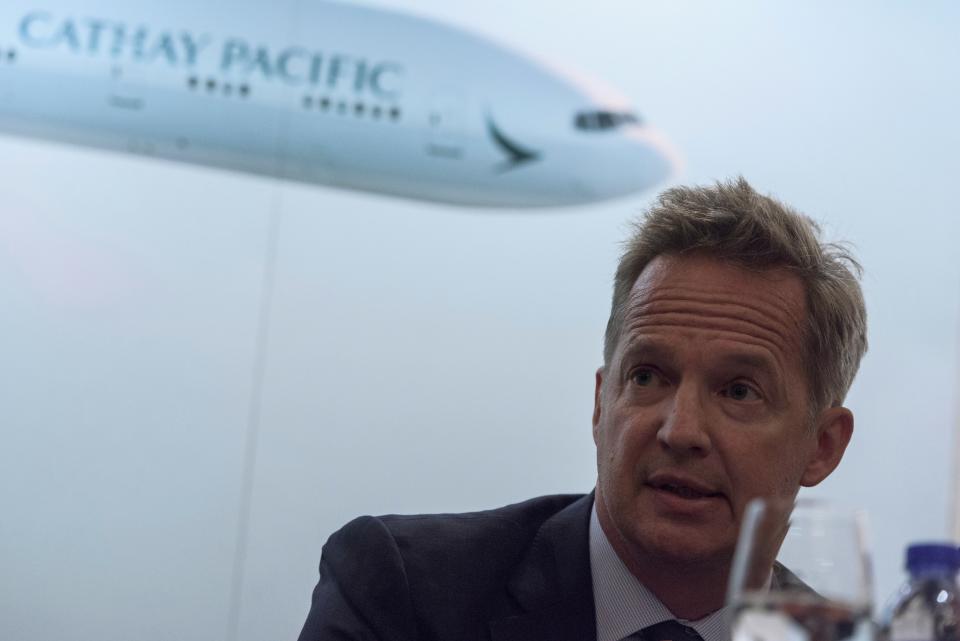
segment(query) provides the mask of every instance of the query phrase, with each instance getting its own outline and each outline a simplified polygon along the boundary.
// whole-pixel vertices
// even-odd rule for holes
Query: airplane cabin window
[[[206,89],[207,93],[214,93],[219,89],[223,96],[232,96],[235,90],[241,97],[246,98],[250,94],[251,88],[245,84],[236,86],[228,82],[219,83],[216,78],[209,78],[203,80],[194,75],[187,77],[186,81],[187,87],[191,90],[196,90],[202,87]],[[305,99],[305,106],[309,106]]]
[[[351,103],[344,100],[335,101],[328,96],[316,96],[308,94],[302,96],[301,105],[303,109],[311,109],[315,106],[322,113],[333,109],[339,115],[346,115],[351,113],[356,117],[369,117],[377,121],[383,118],[389,118],[393,121],[399,121],[401,116],[401,110],[398,106],[390,107],[358,101]],[[243,86],[239,90],[243,93]]]
[[[636,114],[629,112],[595,111],[584,111],[576,114],[574,121],[575,128],[587,131],[591,131],[610,130],[628,124],[640,124],[640,119]]]

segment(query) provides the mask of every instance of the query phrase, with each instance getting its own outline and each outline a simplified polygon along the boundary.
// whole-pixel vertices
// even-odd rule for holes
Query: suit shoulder
[[[481,541],[490,537],[517,537],[524,539],[533,537],[544,521],[585,495],[566,494],[537,497],[498,508],[473,512],[405,515],[385,515],[378,518],[396,539],[402,540],[408,537],[437,542],[447,538],[454,538],[460,546],[473,540]]]
[[[544,522],[584,495],[546,495],[495,509],[471,512],[434,514],[367,516],[353,520],[332,536],[325,547],[325,555],[345,563],[350,559],[351,570],[356,570],[356,563],[370,568],[390,566],[403,568],[408,581],[415,584],[423,576],[433,583],[445,577],[453,579],[467,575],[494,580],[502,579],[524,553]]]
[[[301,641],[327,639],[336,630],[336,638],[374,638],[386,640],[415,638],[415,625],[410,590],[402,559],[389,533],[379,520],[369,516],[355,519],[330,536],[323,548],[320,564],[320,579],[314,591],[311,609],[300,637]]]
[[[448,615],[468,621],[476,618],[490,600],[502,595],[507,582],[544,523],[584,495],[556,495],[537,498],[495,509],[475,512],[441,514],[366,516],[355,519],[333,534],[324,547],[321,568],[321,581],[325,570],[334,579],[347,602],[362,612],[390,612],[391,625],[410,629],[410,612],[421,625],[431,626]],[[451,626],[458,625],[452,620],[445,623]]]
[[[464,513],[405,516],[392,515],[381,517],[381,522],[390,532],[406,569],[406,575],[414,592],[435,591],[438,596],[446,590],[477,595],[494,590],[505,583],[545,522],[582,495],[558,495],[537,498],[491,510]]]
[[[503,544],[505,539],[515,539],[523,545],[533,537],[545,521],[584,495],[564,494],[538,497],[498,508],[473,512],[403,515],[362,516],[354,519],[333,534],[324,547],[325,551],[336,550],[348,551],[352,554],[374,552],[377,557],[391,557],[392,562],[397,560],[393,553],[419,547],[441,550],[450,544],[462,551],[472,545],[483,545],[491,539]],[[390,540],[390,545],[384,546],[385,540]]]

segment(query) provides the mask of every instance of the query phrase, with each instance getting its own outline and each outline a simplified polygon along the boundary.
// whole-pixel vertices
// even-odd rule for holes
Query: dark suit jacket
[[[370,640],[397,641],[596,641],[596,629],[589,555],[589,525],[592,495],[558,495],[538,498],[491,511],[446,515],[359,517],[331,536],[322,551],[320,579],[299,641]]]
[[[438,515],[360,517],[332,535],[321,553],[320,576],[300,641],[597,641],[589,550],[589,524],[593,495],[551,495],[484,512]],[[777,562],[773,574],[774,583],[817,594]]]

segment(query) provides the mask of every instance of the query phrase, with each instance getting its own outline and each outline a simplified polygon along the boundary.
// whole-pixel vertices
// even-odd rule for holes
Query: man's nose
[[[688,384],[681,384],[665,409],[666,413],[657,435],[659,442],[666,448],[675,452],[704,456],[711,448],[711,441],[707,428],[702,400],[694,385]]]

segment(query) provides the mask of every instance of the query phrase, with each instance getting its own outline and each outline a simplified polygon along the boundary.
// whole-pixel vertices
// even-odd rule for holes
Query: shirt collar
[[[600,526],[594,500],[589,531],[589,547],[597,629],[597,641],[619,641],[643,628],[668,620],[676,620],[696,630],[707,641],[728,641],[729,637],[723,608],[695,621],[684,620],[673,615],[666,606],[631,573],[617,554]]]

